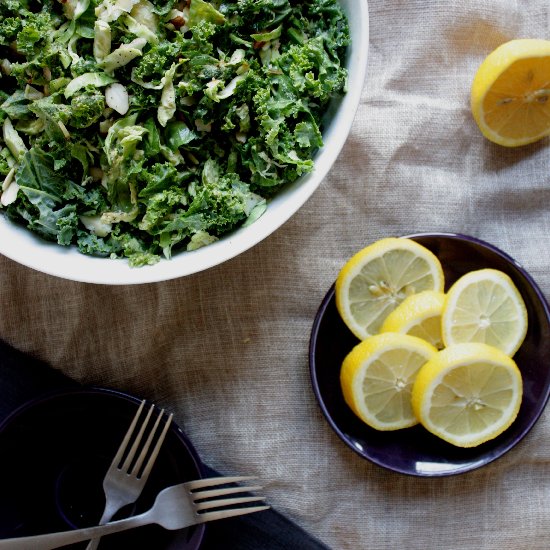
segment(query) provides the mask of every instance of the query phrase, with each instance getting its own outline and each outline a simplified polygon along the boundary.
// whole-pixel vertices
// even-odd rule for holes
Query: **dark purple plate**
[[[528,273],[508,255],[491,245],[475,238],[454,234],[416,234],[407,236],[431,250],[441,261],[446,276],[446,289],[466,272],[483,268],[495,268],[507,273],[517,286],[525,301],[528,313],[528,331],[524,342],[514,357],[522,373],[524,384],[524,393],[520,412],[511,427],[495,439],[472,449],[464,449],[453,446],[432,435],[420,426],[392,432],[376,431],[359,420],[346,405],[340,388],[339,375],[343,359],[359,341],[344,324],[335,308],[334,285],[324,298],[314,321],[309,350],[310,372],[314,392],[324,415],[338,436],[358,454],[376,464],[396,472],[417,476],[445,476],[466,472],[490,463],[514,447],[531,429],[543,411],[550,394],[550,310],[542,293]]]
[[[16,537],[71,529],[97,524],[104,508],[102,480],[137,410],[140,400],[117,391],[93,388],[52,394],[30,402],[14,412],[0,424],[0,538]],[[117,514],[116,519],[140,513],[149,509],[159,491],[167,486],[202,477],[202,467],[198,455],[185,435],[176,425],[172,423],[143,492],[135,504],[127,506]],[[164,550],[168,549],[195,550],[199,548],[204,535],[205,525],[170,532],[157,526],[147,526],[102,538],[100,547],[105,550],[123,548]],[[86,548],[86,542],[69,548]]]

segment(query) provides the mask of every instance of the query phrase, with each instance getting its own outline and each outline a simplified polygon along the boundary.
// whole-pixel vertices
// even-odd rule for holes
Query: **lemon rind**
[[[507,147],[516,147],[530,144],[550,135],[550,128],[538,134],[524,138],[515,139],[505,137],[494,130],[486,123],[483,113],[483,104],[484,100],[496,81],[514,62],[526,59],[550,57],[550,41],[539,39],[517,39],[505,43],[498,47],[485,58],[479,67],[473,80],[470,97],[470,106],[473,117],[484,137],[497,144]],[[535,48],[539,48],[539,53],[533,54]]]

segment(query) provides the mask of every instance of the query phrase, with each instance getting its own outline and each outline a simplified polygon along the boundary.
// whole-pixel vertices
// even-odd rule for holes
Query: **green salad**
[[[152,264],[180,250],[191,250],[209,244],[236,227],[254,222],[265,211],[267,202],[281,187],[313,169],[313,154],[322,144],[322,118],[332,97],[345,93],[347,74],[343,64],[349,40],[349,26],[337,0],[183,0],[0,0],[0,205],[5,216],[45,238],[65,246],[76,245],[82,253],[113,258],[127,257],[132,266]]]

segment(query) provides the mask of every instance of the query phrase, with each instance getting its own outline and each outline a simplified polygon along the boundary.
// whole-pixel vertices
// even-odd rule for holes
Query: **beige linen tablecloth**
[[[487,142],[479,133],[469,111],[469,87],[480,61],[499,44],[517,37],[550,37],[550,6],[546,0],[515,1],[511,0],[370,0],[370,68],[352,133],[331,172],[307,204],[275,234],[239,257],[200,274],[164,283],[140,286],[110,287],[74,283],[47,276],[0,257],[0,336],[18,348],[38,356],[78,381],[119,388],[151,399],[171,409],[206,463],[223,472],[256,475],[266,483],[266,494],[273,505],[334,549],[455,548],[498,549],[548,549],[550,526],[550,418],[547,411],[520,446],[485,468],[460,476],[441,479],[417,479],[390,473],[358,457],[339,440],[322,417],[310,387],[307,355],[310,330],[317,307],[343,264],[356,250],[381,237],[423,231],[463,232],[492,242],[522,263],[550,298],[550,260],[547,247],[550,230],[550,145],[549,141],[511,151]]]

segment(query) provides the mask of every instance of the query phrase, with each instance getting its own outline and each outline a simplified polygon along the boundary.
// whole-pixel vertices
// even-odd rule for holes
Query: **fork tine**
[[[245,492],[249,492],[256,491],[263,489],[263,486],[236,486],[234,487],[220,489],[197,491],[199,492],[192,493],[195,502],[199,500],[221,496]]]
[[[119,509],[128,504],[135,502],[141,493],[160,450],[173,417],[171,413],[161,430],[159,426],[164,414],[164,408],[160,411],[152,428],[148,430],[149,425],[154,423],[151,421],[152,413],[156,408],[153,403],[146,414],[142,415],[146,401],[143,399],[124,438],[103,480],[103,485],[105,496],[105,507],[99,524],[107,523]],[[85,550],[94,550],[98,547],[99,539],[92,539]],[[161,432],[150,457],[146,458],[158,433]],[[147,439],[143,446],[140,445],[147,431]],[[127,453],[131,438],[135,437],[131,447]],[[148,459],[142,472],[141,469],[146,459]],[[138,432],[137,428],[138,421],[141,425]],[[141,446],[139,456],[134,460]]]
[[[146,401],[143,399],[120,445],[114,458],[113,457],[112,465],[118,466],[122,459],[124,453],[138,421],[140,415],[144,407]]]
[[[149,421],[154,408],[154,404],[152,404],[147,413],[145,420],[141,423],[141,427],[125,460],[121,467],[122,470],[127,471],[129,467],[132,462],[142,438]]]
[[[239,508],[221,511],[209,512],[204,513],[199,515],[200,520],[201,524],[203,522],[211,521],[244,515],[270,509],[271,507],[267,505],[261,506]]]
[[[155,422],[153,426],[149,432],[147,439],[143,446],[140,454],[137,459],[131,467],[131,469],[127,470],[128,475],[132,475],[135,471],[135,475],[137,476],[140,470],[142,464],[148,451],[157,429],[165,409],[162,409],[157,417]],[[145,428],[149,419],[148,417],[143,428]]]
[[[257,497],[242,497],[222,499],[214,499],[214,500],[197,503],[195,503],[195,508],[197,512],[209,509],[235,505],[262,501],[266,498],[258,495]]]
[[[257,479],[253,476],[233,476],[231,477],[217,477],[201,479],[188,482],[185,484],[188,490],[192,491],[206,487],[226,484],[252,480],[253,479]]]
[[[128,475],[132,475],[134,472],[136,476],[138,476],[141,466],[144,461],[153,439],[163,414],[164,414],[164,409],[162,409],[157,417],[155,422],[153,426],[149,432],[147,439],[143,446],[140,454],[137,459],[131,467],[131,469],[127,471]]]
[[[174,415],[171,413],[166,421],[162,430],[158,438],[155,446],[141,475],[141,479],[147,480],[150,472],[154,464],[161,447],[171,423]],[[157,427],[159,423],[160,419],[164,412],[164,408],[160,414],[142,452],[138,460],[139,465],[136,468],[136,474],[138,473],[142,463],[149,448],[153,437],[153,433],[156,433]]]

